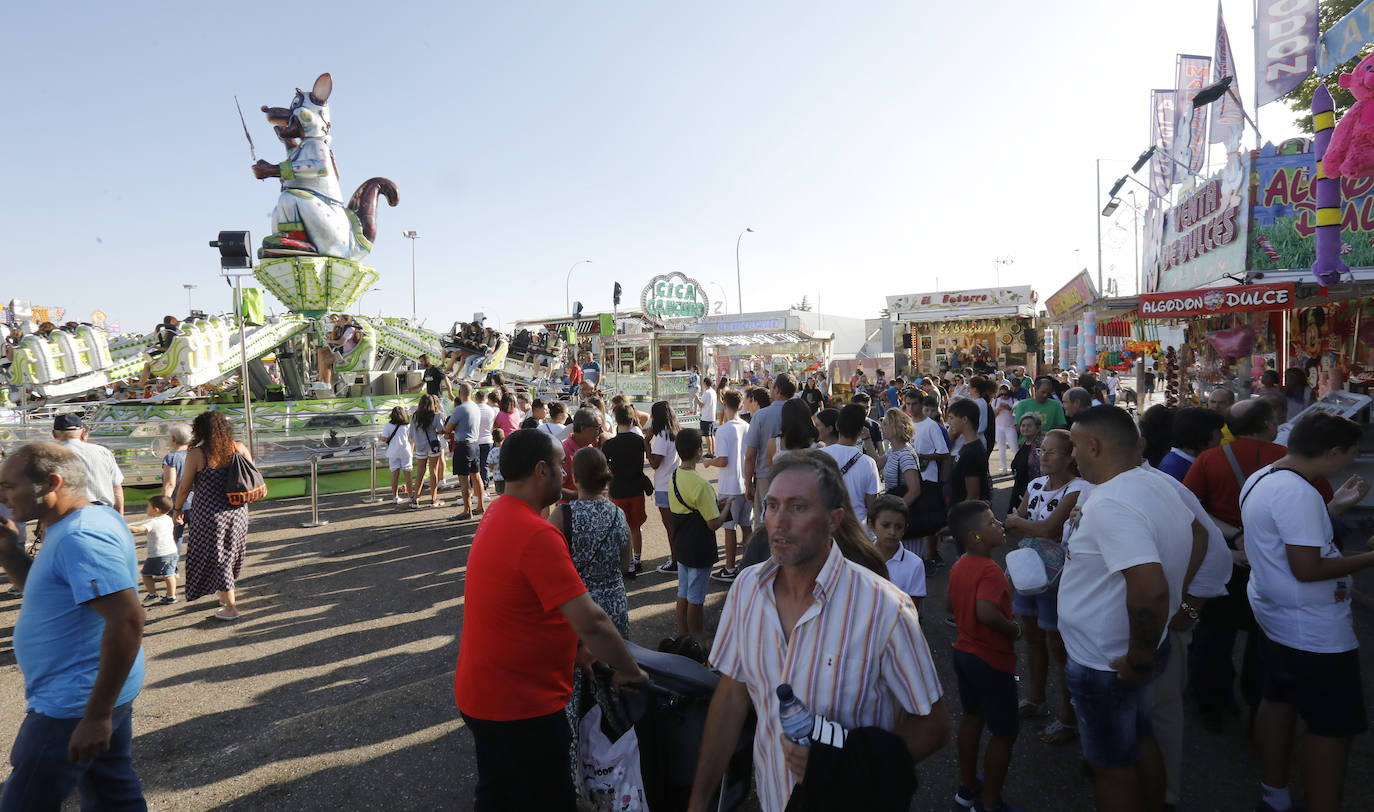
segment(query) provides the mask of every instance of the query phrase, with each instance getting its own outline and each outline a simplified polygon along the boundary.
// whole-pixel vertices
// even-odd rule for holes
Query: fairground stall
[[[864,342],[864,320],[790,309],[786,310],[739,314],[712,314],[690,325],[690,329],[703,333],[708,365],[702,370],[737,381],[748,378],[752,372],[760,379],[787,372],[800,377],[815,372],[825,372],[836,354],[855,353]]]
[[[1035,294],[1030,286],[923,293],[887,297],[887,307],[894,326],[894,353],[898,374],[937,374],[945,369],[988,366],[1003,368],[1018,366],[1036,370],[1041,344],[1035,325]]]
[[[1089,273],[1084,269],[1045,301],[1047,323],[1044,354],[1047,369],[1105,372],[1110,369],[1125,374],[1139,373],[1147,358],[1153,360],[1159,353],[1157,329],[1140,319],[1138,308],[1139,296],[1099,296]]]

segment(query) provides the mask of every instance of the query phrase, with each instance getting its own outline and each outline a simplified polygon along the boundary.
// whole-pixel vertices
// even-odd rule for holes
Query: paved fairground
[[[475,778],[471,741],[453,704],[452,681],[462,623],[465,564],[476,522],[457,523],[453,506],[419,510],[360,502],[363,493],[324,496],[320,513],[330,524],[307,530],[299,525],[310,517],[308,500],[297,499],[254,504],[247,561],[240,587],[241,621],[231,624],[213,620],[214,598],[149,609],[144,644],[148,660],[146,684],[134,707],[134,759],[151,808],[162,810],[265,809],[299,810],[408,809],[470,809]],[[1199,726],[1189,709],[1182,810],[1229,812],[1253,809],[1259,786],[1243,717],[1231,718],[1220,735]],[[1089,810],[1092,796],[1076,743],[1053,748],[1036,739],[1040,721],[1023,724],[1007,783],[1007,800],[1031,812]],[[667,555],[664,531],[652,509],[645,533],[646,572],[628,583],[633,641],[651,647],[674,630],[675,578],[648,571]],[[20,599],[8,596],[1,601],[0,740],[8,748],[24,713],[23,686],[10,641]],[[911,810],[951,810],[957,772],[953,743],[919,766],[920,787]],[[949,652],[954,630],[944,624],[943,598],[947,569],[933,577],[922,619],[948,697],[954,689]],[[1374,736],[1356,739],[1347,786],[1346,810],[1374,810]],[[1359,607],[1355,614],[1367,687],[1374,672],[1374,615]],[[708,630],[713,628],[728,586],[713,581],[707,604]],[[1010,480],[997,478],[998,498],[1005,502]]]

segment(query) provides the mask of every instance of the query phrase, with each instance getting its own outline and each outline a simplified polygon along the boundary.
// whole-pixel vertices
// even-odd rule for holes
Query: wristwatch
[[[1185,600],[1181,602],[1179,609],[1188,615],[1188,617],[1194,622],[1198,622],[1200,616],[1198,611],[1194,608]]]

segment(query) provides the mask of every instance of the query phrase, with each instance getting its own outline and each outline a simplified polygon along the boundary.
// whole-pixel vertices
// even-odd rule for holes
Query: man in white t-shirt
[[[492,475],[485,462],[489,456],[494,444],[492,432],[498,409],[487,402],[487,398],[479,393],[473,397],[473,402],[476,406],[479,414],[477,439],[479,458],[482,462],[481,469],[481,478],[484,488],[491,488]]]
[[[702,389],[696,396],[696,403],[700,410],[700,428],[706,447],[705,458],[710,460],[715,454],[715,424],[718,408],[718,395],[710,378],[704,378],[702,384]]]
[[[1098,810],[1158,809],[1162,805],[1165,786],[1161,755],[1151,729],[1151,683],[1168,658],[1167,626],[1181,601],[1186,583],[1206,551],[1206,536],[1194,538],[1192,515],[1173,489],[1153,473],[1140,469],[1140,436],[1129,412],[1103,405],[1079,413],[1072,429],[1075,459],[1083,477],[1096,486],[1071,531],[1059,592],[1059,627],[1068,655],[1066,676],[1077,715],[1085,760],[1093,767]]]
[[[87,442],[88,433],[84,426],[80,415],[75,413],[59,414],[55,419],[52,434],[53,438],[79,458],[85,466],[88,475],[86,484],[87,498],[91,502],[104,504],[113,508],[118,513],[123,513],[124,499],[122,484],[124,477],[111,451],[105,447]]]
[[[547,406],[548,420],[538,425],[538,430],[550,435],[560,445],[566,438],[571,428],[565,422],[567,418],[567,404],[562,401],[552,401]]]
[[[865,524],[869,511],[879,491],[879,478],[876,463],[858,444],[858,438],[865,427],[866,413],[864,407],[854,404],[849,404],[841,409],[836,425],[839,442],[823,447],[823,451],[834,459],[839,467],[853,508],[860,524]]]
[[[1351,575],[1374,565],[1374,551],[1345,555],[1335,546],[1330,516],[1344,511],[1368,494],[1369,486],[1361,477],[1351,477],[1327,505],[1311,480],[1336,476],[1351,465],[1360,448],[1361,426],[1340,416],[1316,411],[1297,422],[1290,433],[1287,455],[1249,476],[1240,493],[1245,552],[1252,570],[1247,594],[1260,630],[1262,699],[1255,717],[1254,736],[1258,746],[1262,798],[1258,810],[1285,812],[1293,807],[1287,784],[1295,720],[1300,715],[1307,726],[1305,768],[1308,810],[1339,808],[1352,737],[1368,728],[1351,609]]]
[[[924,482],[939,483],[939,461],[949,456],[949,446],[939,424],[934,420],[927,418],[923,407],[912,408],[908,413],[914,425],[914,432],[910,446],[922,460],[927,461],[921,475]]]
[[[725,540],[725,566],[711,576],[715,581],[732,582],[738,574],[737,555],[739,539],[747,543],[752,530],[752,504],[745,494],[743,456],[750,424],[738,417],[744,394],[734,388],[720,391],[720,404],[726,418],[716,430],[716,455],[708,464],[722,469],[718,475],[716,490],[722,502],[721,511],[727,518],[723,525]]]

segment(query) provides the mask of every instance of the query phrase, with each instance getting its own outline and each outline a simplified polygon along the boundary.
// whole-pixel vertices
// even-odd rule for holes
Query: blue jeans
[[[1152,736],[1153,682],[1163,670],[1170,656],[1170,646],[1167,638],[1156,654],[1155,669],[1149,680],[1141,683],[1129,683],[1119,679],[1116,671],[1100,671],[1077,663],[1070,657],[1066,665],[1065,675],[1079,724],[1079,731],[1085,760],[1095,766],[1105,768],[1121,768],[1133,766],[1138,761],[1138,740]]]
[[[10,760],[14,768],[0,795],[0,812],[16,812],[36,810],[60,810],[63,801],[75,789],[79,790],[82,810],[147,810],[142,788],[131,762],[131,702],[115,708],[112,715],[112,732],[109,749],[91,762],[70,762],[67,757],[68,742],[80,719],[59,719],[33,711],[28,711],[13,745]]]

